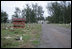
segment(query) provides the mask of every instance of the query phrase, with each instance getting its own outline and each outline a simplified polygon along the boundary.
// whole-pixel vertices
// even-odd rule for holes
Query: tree
[[[6,12],[2,11],[1,12],[1,21],[2,23],[6,23],[8,19],[8,14]]]
[[[59,21],[58,17],[59,13],[58,15],[59,10],[58,7],[58,3],[56,1],[55,3],[51,3],[53,4],[49,7],[47,7],[50,11],[52,14],[52,20],[54,20],[53,23],[58,23],[58,19]]]
[[[26,13],[25,9],[23,9],[22,12],[22,18],[26,18],[26,15],[25,17]]]
[[[33,3],[32,6],[32,7],[36,15],[37,18],[38,14],[38,4],[36,2],[35,6]]]
[[[38,19],[37,20],[38,15],[38,4],[36,2],[35,6],[33,3],[32,6],[33,9],[32,9],[35,15],[35,19],[37,23]]]
[[[44,20],[43,14],[44,12],[42,7],[40,6],[38,6],[38,14],[36,15],[38,15],[37,19],[40,20]]]
[[[19,18],[19,17],[21,13],[22,18],[25,18],[27,23],[37,23],[38,18],[40,17],[40,20],[43,20],[44,19],[43,14],[44,10],[43,12],[42,7],[37,5],[37,3],[35,4],[36,5],[32,4],[32,8],[30,8],[30,7],[27,3],[26,5],[26,9],[25,7],[22,11],[18,8],[16,8],[15,14],[11,16],[13,16],[12,19],[14,17]]]
[[[33,23],[37,22],[36,18],[36,14],[33,9],[31,12],[31,22]]]
[[[22,10],[23,16],[26,16],[26,22],[29,23],[33,23],[37,22],[36,17],[36,12],[34,8],[36,7],[29,8],[31,7],[27,4],[26,3],[26,8]],[[32,5],[34,6],[33,3]],[[33,8],[33,9],[32,10],[32,8]]]
[[[50,23],[53,22],[52,19],[52,18],[53,17],[49,16],[45,18],[47,19],[46,20],[50,22]]]
[[[20,13],[21,15],[21,10],[17,7],[14,9],[17,11],[14,12],[15,14],[11,16],[18,18],[22,17],[21,16]]]
[[[70,9],[71,7],[70,7],[71,5],[70,5],[66,1],[63,1],[59,3],[58,2],[51,3],[51,5],[50,6],[47,6],[47,10],[50,11],[52,17],[50,21],[52,21],[53,23],[69,23],[70,21],[69,19],[70,19],[71,16],[71,14],[68,14],[72,12],[70,11],[71,9]],[[68,4],[68,7],[67,4]],[[68,8],[69,7],[69,8]]]
[[[44,20],[44,19],[43,15],[42,17],[38,17],[38,20]]]
[[[36,16],[34,17],[36,17],[36,21],[40,20],[44,20],[43,14],[44,12],[42,7],[37,5],[37,3],[34,5],[33,3],[32,6],[33,10]]]
[[[44,12],[42,7],[40,6],[38,6],[38,17],[42,17]]]
[[[25,15],[26,17],[26,22],[29,22],[30,24],[31,20],[30,17],[31,19],[31,9],[28,4],[26,4],[27,8],[25,9],[26,13]]]
[[[71,5],[72,4],[68,3],[68,8],[67,9],[68,13],[67,11],[68,17],[68,23],[72,22],[71,21]]]
[[[64,23],[70,23],[71,21],[71,4],[66,2],[66,1],[61,2],[63,3],[63,10],[64,14],[63,12],[64,19]],[[67,4],[68,4],[68,5],[67,6]]]

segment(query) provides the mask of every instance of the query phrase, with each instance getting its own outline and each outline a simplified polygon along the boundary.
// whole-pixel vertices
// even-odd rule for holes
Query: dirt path
[[[41,41],[40,39],[40,43],[39,48],[70,48],[71,46],[71,29],[68,29],[61,27],[51,24],[42,24],[42,33],[40,37]]]

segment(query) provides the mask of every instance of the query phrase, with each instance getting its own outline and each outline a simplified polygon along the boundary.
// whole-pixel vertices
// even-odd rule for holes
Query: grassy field
[[[71,29],[71,25],[69,24],[54,24],[59,26],[62,27]]]
[[[1,48],[37,48],[38,44],[40,43],[39,40],[40,35],[41,31],[41,25],[39,24],[25,24],[25,27],[23,28],[17,29],[13,29],[13,30],[9,28],[7,29],[5,29],[6,25],[8,27],[13,25],[11,24],[1,24]],[[17,37],[19,37],[22,36],[23,38],[23,40],[16,40]],[[5,37],[10,37],[12,38],[5,39]]]

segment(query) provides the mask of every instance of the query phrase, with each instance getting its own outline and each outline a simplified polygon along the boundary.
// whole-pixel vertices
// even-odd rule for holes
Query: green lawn
[[[41,25],[39,24],[25,24],[25,27],[20,29],[15,29],[11,30],[10,28],[6,29],[5,30],[5,25],[8,27],[8,26],[12,26],[12,24],[7,24],[9,23],[6,24],[1,24],[1,48],[33,48],[37,47],[37,46],[39,43],[39,39],[41,31]],[[23,40],[22,41],[18,41],[14,39],[18,37],[19,35],[19,37],[22,36],[23,38]],[[8,36],[12,38],[7,39],[3,38],[6,37]]]
[[[71,28],[71,25],[69,24],[54,24],[59,26],[62,27],[67,28]]]

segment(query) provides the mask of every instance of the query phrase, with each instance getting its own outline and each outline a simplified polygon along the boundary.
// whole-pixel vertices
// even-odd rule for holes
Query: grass
[[[14,39],[1,39],[1,47],[4,48],[11,48],[12,46],[16,47],[14,46],[18,46],[19,43],[15,41],[12,40]]]
[[[35,47],[39,47],[37,46],[39,43],[39,41],[38,40],[35,40],[31,41],[34,46],[35,44]]]
[[[20,28],[20,29],[13,29],[12,31],[10,28],[7,29],[5,29],[5,25],[7,25],[7,27],[12,26],[13,24],[9,24],[8,23],[4,25],[4,24],[1,24],[1,48],[25,48],[26,47],[27,48],[31,47],[31,48],[37,47],[35,45],[38,45],[39,43],[40,32],[41,32],[41,25],[40,24],[25,24],[25,27],[24,28]],[[22,41],[17,41],[14,39],[17,38],[18,36],[22,36],[23,37],[23,40]],[[4,37],[6,37],[9,36],[12,37],[12,38],[9,39],[4,39]],[[34,39],[35,41],[33,41]],[[29,41],[32,40],[32,41]],[[17,35],[19,35],[17,36]],[[4,28],[3,28],[4,27]]]
[[[70,28],[71,28],[71,25],[69,24],[55,24],[61,27]]]

